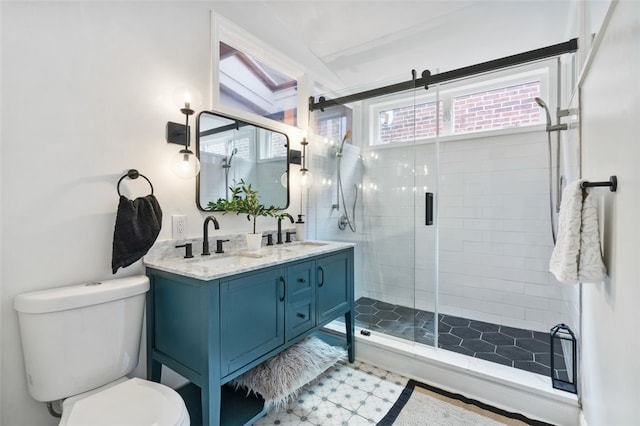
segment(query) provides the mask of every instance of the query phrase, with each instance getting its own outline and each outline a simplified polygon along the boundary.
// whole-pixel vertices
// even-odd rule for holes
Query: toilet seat
[[[60,426],[117,426],[189,426],[190,422],[188,413],[183,400],[177,392],[165,385],[136,378],[128,379],[124,378],[89,392],[67,398],[63,403],[63,410]]]

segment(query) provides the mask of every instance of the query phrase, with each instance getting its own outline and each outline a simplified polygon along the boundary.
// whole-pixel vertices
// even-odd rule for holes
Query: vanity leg
[[[161,379],[162,365],[161,363],[153,359],[149,358],[147,368],[147,379],[159,383]]]
[[[203,425],[216,426],[220,425],[221,389],[219,386],[204,386],[201,391],[202,419]]]
[[[345,314],[345,319],[346,335],[348,351],[348,359],[349,363],[353,363],[355,360],[355,353],[354,348],[355,350],[354,339],[354,325],[352,309]]]

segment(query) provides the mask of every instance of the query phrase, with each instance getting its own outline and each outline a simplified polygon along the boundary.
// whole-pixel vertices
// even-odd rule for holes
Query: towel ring
[[[122,181],[125,177],[127,177],[131,179],[136,179],[140,177],[144,178],[149,184],[151,188],[151,195],[153,195],[154,191],[153,185],[147,177],[139,173],[138,170],[134,169],[130,169],[127,173],[120,178],[117,184],[117,191],[119,196],[121,196],[120,189],[120,185]]]

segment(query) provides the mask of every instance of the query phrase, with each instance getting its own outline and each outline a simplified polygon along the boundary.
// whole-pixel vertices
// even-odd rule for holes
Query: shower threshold
[[[549,377],[550,373],[550,353],[549,334],[540,332],[495,324],[443,314],[438,314],[438,348],[477,358]],[[361,296],[355,303],[355,325],[363,329],[434,347],[434,313],[389,303]],[[567,373],[562,353],[557,353],[554,360],[556,368],[556,377],[567,381]]]

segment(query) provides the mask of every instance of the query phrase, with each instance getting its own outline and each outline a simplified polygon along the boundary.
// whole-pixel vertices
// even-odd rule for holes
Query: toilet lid
[[[178,393],[166,386],[137,378],[133,378],[98,392],[72,400],[66,400],[63,406],[63,415],[60,424],[68,426],[84,426],[88,425],[97,426],[140,426],[144,425],[163,426],[176,426],[189,425],[189,417],[184,402]]]

